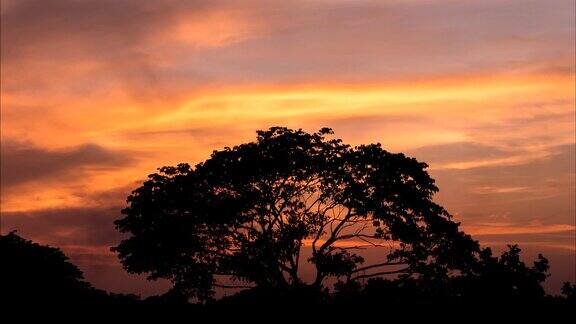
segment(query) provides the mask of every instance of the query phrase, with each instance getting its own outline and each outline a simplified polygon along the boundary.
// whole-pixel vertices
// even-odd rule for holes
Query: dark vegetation
[[[500,255],[495,255],[459,229],[459,225],[445,209],[432,201],[438,189],[426,171],[426,164],[400,154],[389,153],[376,144],[351,147],[332,137],[330,128],[312,134],[280,127],[258,132],[257,141],[214,152],[208,160],[193,167],[187,164],[161,168],[128,197],[128,204],[115,224],[119,231],[127,234],[127,238],[114,248],[127,272],[147,274],[150,280],[165,278],[173,283],[172,289],[163,295],[141,299],[136,296],[113,294],[96,289],[83,279],[82,274],[59,249],[40,245],[24,239],[13,232],[0,237],[0,254],[3,260],[0,272],[2,299],[18,303],[44,303],[187,305],[196,304],[195,308],[246,305],[380,305],[514,303],[542,303],[567,305],[576,301],[576,285],[565,283],[561,296],[547,296],[541,285],[549,275],[549,262],[541,254],[531,265],[521,262],[519,246],[513,245]],[[302,276],[302,266],[305,262],[312,266],[314,278],[307,281]],[[220,299],[214,299],[215,292],[232,289],[236,293]],[[377,259],[366,257],[366,250],[379,251]]]
[[[50,304],[85,304],[94,303],[105,304],[134,303],[138,302],[138,296],[108,293],[93,287],[84,278],[82,273],[74,264],[70,263],[68,259],[60,249],[41,245],[25,239],[19,236],[13,231],[5,235],[0,235],[0,254],[2,261],[0,268],[0,283],[1,301],[3,305],[9,304],[36,305],[45,303]]]

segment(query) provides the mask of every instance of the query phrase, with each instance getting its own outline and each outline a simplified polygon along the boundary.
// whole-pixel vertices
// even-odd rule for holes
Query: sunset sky
[[[553,276],[547,286],[556,294],[561,281],[576,280],[575,135],[575,2],[571,0],[405,0],[189,1],[155,0],[1,0],[1,227],[3,234],[15,229],[24,237],[63,248],[97,288],[146,295],[163,291],[165,283],[148,283],[141,277],[126,274],[109,248],[122,240],[111,222],[119,217],[127,195],[158,167],[183,162],[195,163],[205,160],[213,150],[254,140],[256,130],[279,125],[311,131],[330,126],[347,144],[380,143],[389,151],[402,152],[428,163],[440,189],[436,199],[462,222],[462,228],[484,244],[500,248],[507,243],[519,243],[529,261],[540,251],[551,259]]]

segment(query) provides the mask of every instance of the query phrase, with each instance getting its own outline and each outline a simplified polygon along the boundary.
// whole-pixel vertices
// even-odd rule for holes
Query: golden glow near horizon
[[[2,232],[15,228],[52,244],[69,247],[71,251],[101,251],[118,240],[111,223],[129,192],[158,167],[183,162],[196,163],[208,158],[213,150],[254,140],[256,130],[278,125],[315,131],[322,127],[333,127],[336,136],[353,145],[380,142],[389,151],[402,152],[426,162],[441,191],[435,198],[460,220],[464,229],[488,242],[522,242],[535,247],[566,249],[575,243],[575,62],[573,1],[455,1],[320,1],[302,0],[281,4],[264,1],[191,3],[160,0],[153,4],[134,1],[57,0],[61,7],[35,1],[2,0],[1,128],[2,132]],[[103,228],[97,243],[86,239],[88,226]]]

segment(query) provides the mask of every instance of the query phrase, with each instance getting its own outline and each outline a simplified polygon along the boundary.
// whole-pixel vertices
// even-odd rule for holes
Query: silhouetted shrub
[[[5,235],[0,235],[0,255],[2,259],[0,269],[0,291],[2,302],[6,304],[32,305],[53,304],[67,305],[74,304],[101,304],[134,303],[138,298],[133,295],[111,294],[94,288],[84,280],[82,272],[73,264],[68,261],[68,259],[60,249],[41,245],[22,238],[13,231]]]

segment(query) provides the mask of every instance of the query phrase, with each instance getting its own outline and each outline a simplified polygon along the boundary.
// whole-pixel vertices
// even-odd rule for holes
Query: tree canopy
[[[439,189],[426,171],[427,165],[400,153],[390,153],[377,144],[350,146],[335,138],[331,129],[324,128],[314,134],[281,127],[274,127],[264,131],[258,131],[256,141],[213,152],[209,159],[193,167],[188,164],[162,167],[128,197],[128,205],[122,212],[124,216],[115,222],[117,230],[131,235],[114,248],[127,271],[134,273],[147,273],[150,279],[166,278],[174,282],[174,288],[189,296],[204,299],[210,298],[217,287],[249,287],[282,288],[306,285],[322,289],[328,277],[347,283],[385,275],[395,275],[436,280],[475,271],[473,266],[480,258],[478,243],[458,229],[459,225],[443,207],[433,202],[433,196]],[[368,264],[360,251],[366,248],[380,248],[382,259]],[[304,281],[299,270],[303,261],[312,264],[315,269],[315,278],[310,282]],[[309,249],[309,257],[303,258],[303,249]]]
[[[516,245],[508,245],[506,250],[499,256],[494,256],[490,248],[480,249],[478,260],[473,265],[473,270],[464,275],[454,276],[440,280],[430,280],[426,278],[416,278],[408,276],[402,276],[393,280],[385,278],[372,278],[363,284],[353,283],[349,284],[340,283],[336,285],[335,300],[339,303],[345,303],[366,304],[375,303],[400,305],[411,303],[435,303],[439,304],[443,302],[457,303],[469,305],[482,304],[499,304],[525,302],[542,302],[546,296],[542,284],[548,276],[549,265],[547,259],[540,254],[530,267],[522,262],[520,256],[521,249]],[[570,283],[565,283],[563,293],[568,296],[564,290],[570,289]]]
[[[85,305],[94,304],[125,304],[137,302],[137,296],[109,293],[95,288],[85,280],[82,272],[77,266],[70,262],[68,257],[58,248],[38,244],[21,237],[13,231],[5,235],[0,235],[0,254],[2,262],[0,269],[0,300],[3,305],[59,305],[81,304]]]
[[[4,301],[34,303],[44,303],[56,300],[60,301],[64,300],[71,301],[81,293],[91,287],[89,283],[85,282],[81,271],[73,264],[69,262],[67,257],[59,249],[47,246],[43,246],[20,237],[15,232],[11,232],[6,235],[0,235],[0,255],[2,259],[2,265],[0,269],[0,277],[3,296]]]

